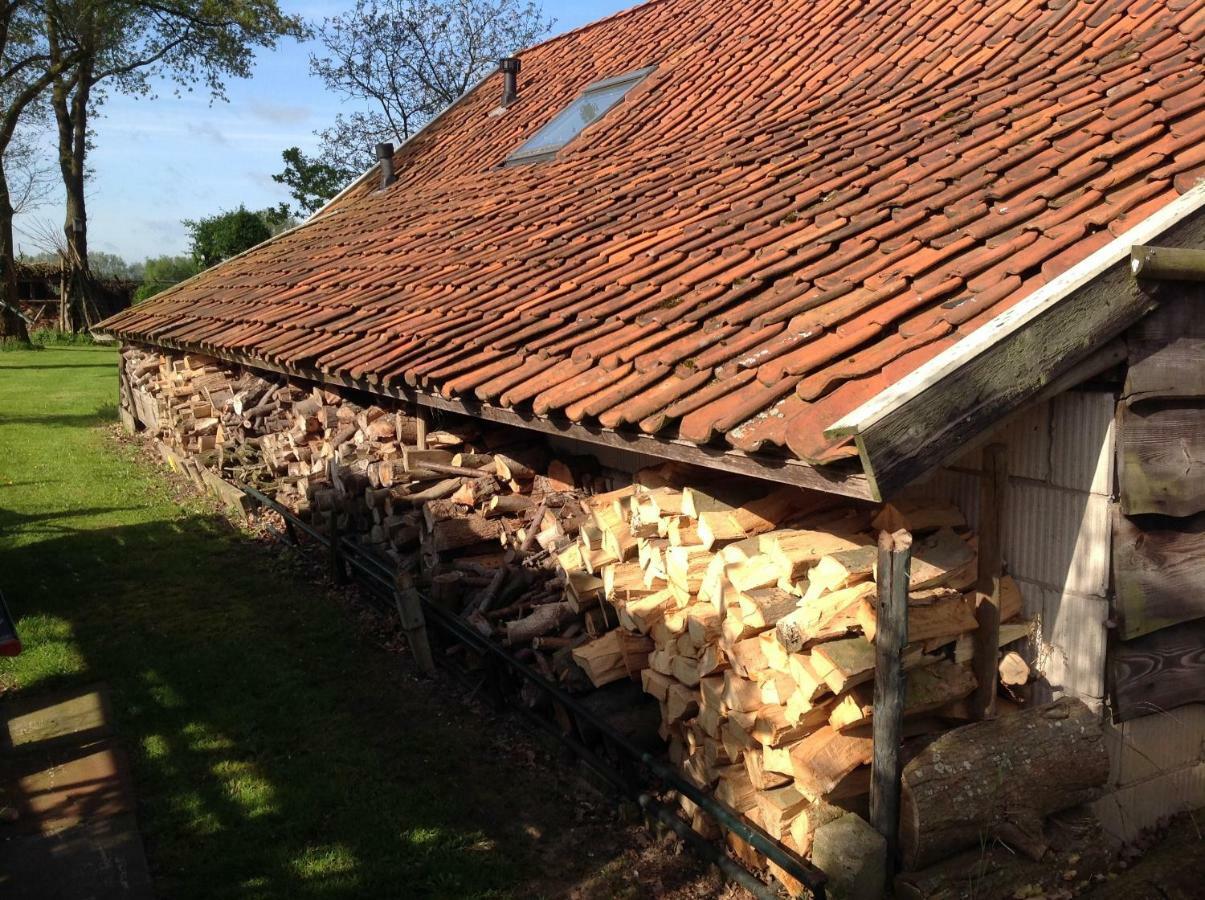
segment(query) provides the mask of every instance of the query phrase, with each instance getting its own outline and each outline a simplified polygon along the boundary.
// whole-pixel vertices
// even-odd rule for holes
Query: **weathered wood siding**
[[[1154,632],[1143,637],[1118,643],[1111,656],[1115,683],[1113,702],[1116,718],[1120,721],[1168,712],[1194,702],[1205,702],[1205,618]]]
[[[1130,403],[1151,399],[1179,397],[1197,398],[1205,397],[1205,311],[1200,289],[1196,297],[1191,296],[1192,289],[1187,289],[1135,325],[1125,336],[1129,357],[1125,394]]]
[[[1165,628],[1205,617],[1205,513],[1183,519],[1163,516],[1129,517],[1119,513],[1115,516],[1113,566],[1119,637],[1128,640]]]
[[[1123,721],[1165,713],[1205,699],[1205,287],[1166,287],[1160,307],[1127,333],[1128,366],[1123,395],[1117,409],[1117,441],[1119,510],[1113,521],[1113,572],[1117,629],[1109,660],[1110,701],[1116,720]]]
[[[1205,400],[1178,398],[1171,400],[1154,400],[1149,398],[1132,404],[1123,403],[1119,408],[1119,474],[1122,512],[1128,515],[1157,514],[1181,517],[1205,511]]]

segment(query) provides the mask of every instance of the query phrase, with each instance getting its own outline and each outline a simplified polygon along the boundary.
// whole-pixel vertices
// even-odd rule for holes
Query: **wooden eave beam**
[[[1200,246],[1205,239],[1205,186],[1203,182],[951,347],[826,430],[830,438],[854,436],[875,500],[886,498],[955,457],[1013,411],[1030,402],[1157,305],[1156,286],[1136,280],[1131,273],[1131,248],[1157,238],[1168,247]]]
[[[1135,245],[1131,252],[1131,271],[1136,278],[1154,280],[1205,282],[1205,249],[1194,247],[1189,248],[1145,245]]]
[[[121,340],[202,355],[327,386],[347,388],[420,406],[575,440],[590,444],[650,455],[711,469],[837,495],[860,501],[873,501],[870,480],[861,472],[843,467],[816,467],[800,461],[714,448],[702,447],[677,439],[662,438],[570,422],[562,418],[541,417],[471,399],[450,399],[406,386],[394,385],[385,386],[301,367],[278,364],[248,355],[163,339],[124,335],[118,332],[112,336]]]

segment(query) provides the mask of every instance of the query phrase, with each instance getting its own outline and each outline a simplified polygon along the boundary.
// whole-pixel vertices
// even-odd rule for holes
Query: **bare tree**
[[[56,183],[55,172],[46,154],[44,122],[26,126],[19,126],[4,154],[3,168],[9,185],[10,202],[16,215],[27,213],[45,204],[53,194]]]
[[[86,160],[90,145],[90,117],[109,91],[150,96],[155,77],[165,78],[181,86],[203,85],[214,98],[223,99],[225,78],[250,76],[256,47],[272,48],[282,36],[302,37],[307,31],[300,19],[282,13],[276,0],[105,0],[56,0],[65,11],[62,18],[69,30],[48,35],[51,61],[75,47],[79,48],[76,61],[55,77],[50,99],[58,135],[58,162],[66,197],[64,233],[71,276],[71,308],[66,318],[75,329],[93,324],[98,315],[88,263],[87,218],[85,191]]]
[[[373,148],[378,141],[403,142],[496,66],[498,60],[534,43],[554,25],[533,0],[357,0],[351,11],[325,19],[316,30],[326,54],[311,56],[311,71],[322,79],[329,89],[365,108],[347,115],[339,115],[331,127],[318,132],[322,145],[318,160],[308,159],[295,148],[285,151],[286,170],[275,178],[290,187],[302,210],[312,211],[344,182],[373,165]]]

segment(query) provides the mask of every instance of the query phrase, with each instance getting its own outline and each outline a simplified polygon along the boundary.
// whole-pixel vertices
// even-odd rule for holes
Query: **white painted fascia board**
[[[834,439],[864,433],[931,387],[956,373],[963,365],[1006,337],[1022,329],[1031,321],[1079,289],[1092,282],[1110,268],[1129,257],[1133,246],[1148,243],[1183,220],[1205,208],[1205,182],[1201,182],[1125,233],[1043,286],[971,334],[954,344],[909,375],[889,387],[826,429],[825,436]]]

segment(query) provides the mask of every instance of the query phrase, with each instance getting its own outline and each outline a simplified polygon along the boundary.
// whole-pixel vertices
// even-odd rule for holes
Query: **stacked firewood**
[[[577,538],[579,524],[588,515],[579,498],[603,485],[597,464],[586,458],[554,461],[543,444],[506,429],[485,430],[468,420],[447,421],[439,430],[422,430],[417,418],[377,405],[359,403],[344,395],[194,355],[172,355],[127,346],[123,351],[123,405],[173,453],[181,468],[202,484],[202,474],[257,488],[321,531],[337,530],[340,535],[392,557],[399,566],[428,582],[436,599],[461,612],[483,632],[522,647],[544,637],[546,647],[596,628],[580,611],[559,605],[564,588],[552,553]]]
[[[656,700],[670,757],[686,777],[803,855],[809,853],[816,830],[849,810],[866,816],[872,743],[870,729],[875,658],[877,533],[907,528],[914,536],[906,654],[905,758],[966,719],[975,680],[970,668],[976,619],[970,588],[976,577],[976,542],[959,510],[949,506],[893,504],[871,510],[793,488],[728,478],[670,463],[627,476],[604,472],[590,457],[556,458],[546,444],[518,432],[450,418],[435,431],[397,410],[208,359],[125,348],[123,404],[183,460],[225,480],[256,486],[320,530],[331,530],[392,557],[403,575],[423,584],[429,597],[573,692],[585,692],[632,680]],[[1017,585],[1005,577],[1001,596],[1001,684],[1019,694],[1030,673],[1022,656],[1007,647],[1030,636]],[[719,836],[717,824],[682,797],[683,815],[701,834]],[[734,853],[755,869],[769,864],[730,834]]]
[[[803,855],[808,853],[817,828],[848,811],[867,813],[876,628],[875,534],[907,528],[915,537],[910,586],[905,727],[913,753],[927,740],[965,721],[976,684],[970,665],[976,620],[970,588],[976,577],[976,542],[959,510],[949,506],[888,505],[874,512],[821,504],[792,488],[747,492],[637,483],[628,489],[590,499],[591,520],[580,529],[579,540],[558,555],[570,590],[578,597],[587,591],[619,624],[619,628],[574,650],[574,659],[596,685],[636,676],[661,706],[663,735],[672,759],[688,778]],[[1002,646],[1028,637],[1017,584],[1006,577],[1002,599]],[[719,833],[703,812],[684,799],[683,811],[702,834]],[[752,866],[765,867],[758,855],[730,834],[735,852]],[[1006,652],[1002,665],[1015,684],[1018,654]]]

